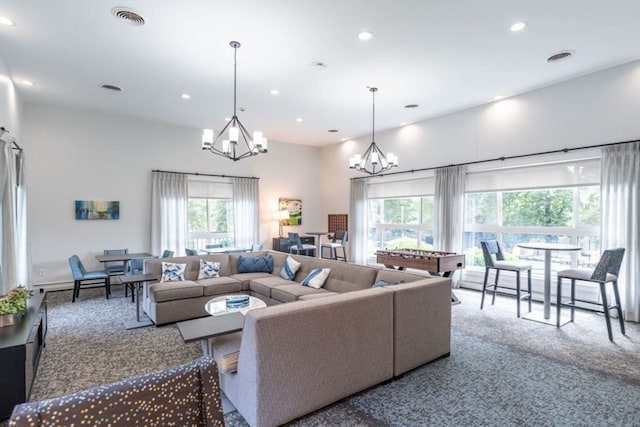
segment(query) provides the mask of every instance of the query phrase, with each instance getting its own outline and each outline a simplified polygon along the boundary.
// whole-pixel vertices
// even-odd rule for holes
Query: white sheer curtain
[[[1,235],[0,260],[0,294],[5,294],[18,284],[16,257],[15,212],[15,207],[14,190],[16,181],[14,156],[10,143],[0,140],[0,221],[1,227],[0,231]]]
[[[32,281],[31,272],[31,249],[28,218],[26,175],[26,161],[24,151],[21,150],[16,153],[16,185],[15,202],[16,206],[15,226],[16,248],[16,272],[18,284],[22,284],[31,288]]]
[[[367,255],[368,225],[368,214],[367,179],[352,179],[350,189],[349,227],[349,234],[350,258],[352,262],[359,264],[366,264]]]
[[[254,178],[233,178],[234,221],[235,246],[250,248],[255,243],[259,243],[259,180]]]
[[[187,214],[188,200],[188,181],[186,175],[177,173],[157,172],[152,172],[151,217],[151,247],[152,253],[159,255],[166,249],[174,251],[176,256],[185,254],[188,238]]]
[[[434,217],[434,248],[441,251],[463,253],[464,213],[464,204],[466,173],[466,166],[451,166],[444,168],[439,168],[435,172]]]
[[[640,322],[640,175],[640,142],[632,143],[609,146],[603,148],[601,164],[601,186],[602,220],[601,236],[603,249],[622,247],[626,249],[618,283],[620,288],[625,319]]]

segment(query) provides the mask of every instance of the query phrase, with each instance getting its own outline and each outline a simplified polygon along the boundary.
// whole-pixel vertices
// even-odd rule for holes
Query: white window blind
[[[369,183],[367,189],[368,198],[387,198],[408,197],[412,197],[430,195],[434,194],[435,181],[434,177],[421,177],[423,178],[412,179],[408,179],[400,181],[393,181]]]
[[[506,191],[513,190],[543,188],[552,188],[587,185],[597,185],[600,181],[600,159],[592,159],[532,166],[467,173],[466,192]]]
[[[233,186],[231,182],[214,181],[214,180],[190,179],[188,183],[188,196],[191,198],[226,199],[224,198],[233,199]]]

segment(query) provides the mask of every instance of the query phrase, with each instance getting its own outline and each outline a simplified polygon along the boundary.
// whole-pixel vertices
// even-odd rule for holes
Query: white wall
[[[404,171],[507,156],[638,139],[640,138],[640,61],[631,63],[493,103],[376,134],[376,142],[384,153],[393,152],[399,156],[399,167],[394,171]],[[331,173],[323,173],[324,214],[349,211],[349,178],[364,175],[347,168],[350,155],[362,153],[370,142],[370,135],[361,138],[327,147],[322,150],[321,162],[325,165],[332,164]]]
[[[39,105],[26,104],[23,125],[24,137],[20,140],[28,156],[28,180],[34,285],[71,281],[67,258],[77,253],[88,270],[101,267],[94,257],[107,248],[127,248],[133,252],[150,250],[150,203],[151,169],[260,177],[260,191],[261,241],[267,248],[271,247],[271,238],[278,235],[276,216],[278,197],[295,197],[303,200],[303,226],[295,227],[298,232],[320,228],[325,224],[317,188],[319,148],[269,141],[270,153],[235,162],[201,151],[201,130],[164,125],[128,117]],[[120,219],[113,221],[75,221],[74,200],[120,200]]]
[[[21,134],[21,111],[22,105],[18,94],[6,68],[4,61],[0,57],[0,126],[5,128],[13,136],[19,141]]]

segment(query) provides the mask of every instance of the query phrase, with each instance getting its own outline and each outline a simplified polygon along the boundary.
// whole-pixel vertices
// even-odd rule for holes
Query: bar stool
[[[500,271],[504,270],[516,273],[516,283],[515,294],[517,301],[517,317],[520,318],[520,301],[524,299],[528,300],[528,309],[531,313],[531,264],[517,261],[506,261],[497,240],[480,241],[482,247],[485,265],[485,271],[480,309],[484,309],[483,308],[486,291],[493,291],[492,305],[494,305],[496,294],[514,296],[513,293],[499,291],[499,289],[514,290],[513,288],[498,285]],[[521,271],[527,271],[527,292],[521,292]],[[492,268],[496,270],[495,281],[493,284],[488,284],[489,272]]]
[[[597,308],[586,308],[586,309],[604,314],[605,319],[608,332],[609,340],[613,341],[613,337],[609,310],[617,309],[620,326],[622,334],[625,335],[625,329],[623,316],[617,282],[619,272],[626,248],[615,248],[604,251],[599,262],[594,269],[581,268],[575,269],[568,269],[558,272],[557,291],[557,327],[560,328],[560,312],[562,306],[567,306],[571,308],[570,322],[574,322],[574,314],[576,305],[576,301],[587,304],[599,306]],[[576,280],[598,283],[602,300],[602,303],[592,301],[580,300],[575,298],[575,284]],[[562,302],[562,279],[571,279],[570,298],[567,302]],[[609,306],[606,291],[606,283],[612,283],[613,291],[615,300],[615,304]]]

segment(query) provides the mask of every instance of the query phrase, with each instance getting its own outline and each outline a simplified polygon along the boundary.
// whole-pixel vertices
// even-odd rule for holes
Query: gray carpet
[[[364,426],[395,425],[399,426],[452,425],[479,426],[493,425],[578,426],[608,425],[623,426],[640,425],[640,325],[627,322],[627,336],[621,336],[618,325],[614,324],[614,344],[608,340],[603,317],[594,313],[577,312],[576,322],[559,328],[515,318],[515,300],[499,296],[496,304],[479,311],[479,292],[460,290],[456,292],[463,303],[453,307],[452,351],[450,356],[417,369],[398,379],[365,391],[293,422],[294,426]],[[119,295],[107,301],[100,290],[82,291],[79,301],[71,305],[71,291],[54,292],[49,294],[49,327],[46,350],[43,354],[31,398],[37,400],[66,393],[183,363],[200,356],[200,344],[184,344],[175,325],[126,330],[123,322],[135,318],[135,305]],[[225,415],[227,426],[247,425],[236,411]],[[533,310],[542,310],[537,303]]]

